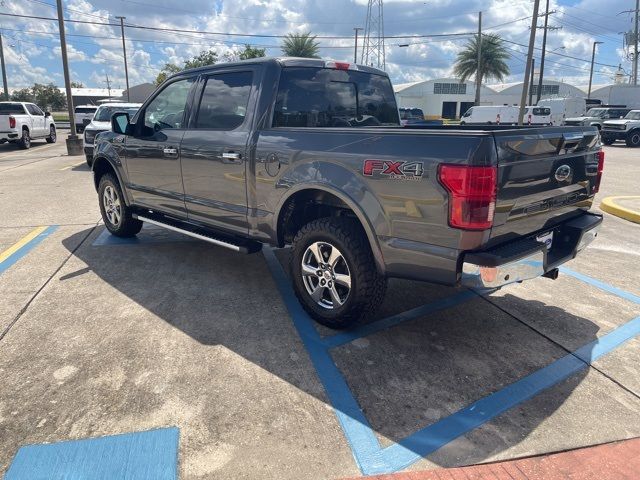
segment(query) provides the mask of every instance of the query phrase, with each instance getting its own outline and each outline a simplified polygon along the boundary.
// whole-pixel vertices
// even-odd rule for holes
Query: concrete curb
[[[635,223],[640,223],[640,212],[629,209],[617,204],[617,200],[632,199],[640,200],[640,196],[617,196],[615,197],[607,197],[602,200],[600,207],[602,210],[611,214]]]

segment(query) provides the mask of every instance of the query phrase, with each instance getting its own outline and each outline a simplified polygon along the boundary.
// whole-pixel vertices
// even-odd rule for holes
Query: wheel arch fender
[[[94,159],[91,169],[94,177],[94,184],[96,191],[98,190],[101,177],[107,173],[112,173],[116,176],[123,194],[126,205],[130,205],[131,202],[121,170],[121,165],[119,165],[114,160],[103,154],[98,154]]]
[[[284,175],[280,181],[284,183],[294,183],[279,200],[273,218],[273,229],[278,244],[282,244],[282,227],[281,223],[286,206],[291,199],[302,193],[312,191],[321,191],[334,196],[342,202],[355,216],[364,230],[373,253],[377,269],[382,275],[386,271],[383,256],[378,237],[388,235],[390,230],[387,216],[379,200],[363,181],[353,172],[342,166],[331,162],[314,162],[313,167],[315,173],[312,179],[304,182],[296,181],[304,173],[297,168]],[[299,166],[307,172],[305,177],[309,178],[309,165]]]

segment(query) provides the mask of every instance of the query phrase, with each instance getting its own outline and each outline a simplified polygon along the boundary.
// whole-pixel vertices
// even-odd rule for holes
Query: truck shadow
[[[504,387],[566,355],[566,351],[482,298],[477,298],[333,349],[331,354],[383,447],[402,440],[409,435]],[[92,238],[73,253],[87,266],[65,275],[59,281],[75,281],[89,271],[132,301],[203,345],[222,346],[322,402],[330,404],[278,293],[262,255],[243,256],[199,242],[188,242],[100,247],[91,245]],[[562,406],[588,372],[584,369],[544,394],[544,401],[529,408],[516,408],[429,456],[429,460],[443,466],[458,466],[481,462],[517,445]],[[392,279],[387,298],[378,317],[385,317],[457,293],[455,289]],[[596,339],[599,327],[589,320],[572,314],[557,306],[545,305],[543,310],[550,321],[563,323],[572,331],[580,331],[585,344]],[[183,374],[204,389],[217,381],[210,375],[216,369],[199,368]],[[512,303],[517,311],[540,311],[541,304],[506,295],[504,299]],[[71,253],[87,233],[85,229],[62,242]],[[211,392],[211,403],[220,392],[219,387]],[[164,358],[181,352],[163,352]],[[332,333],[320,328],[321,335]],[[106,287],[98,283],[97,291]],[[129,341],[122,333],[122,342]]]

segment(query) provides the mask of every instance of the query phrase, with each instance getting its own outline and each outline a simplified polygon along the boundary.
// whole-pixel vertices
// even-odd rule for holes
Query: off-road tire
[[[359,223],[354,219],[343,217],[328,217],[312,221],[301,228],[294,238],[290,260],[290,270],[294,291],[303,308],[319,323],[333,329],[344,329],[353,326],[374,312],[383,300],[386,290],[386,279],[378,273],[368,240]],[[329,309],[320,306],[306,290],[302,277],[302,264],[305,252],[315,242],[325,242],[338,248],[347,264],[351,278],[351,289],[343,304],[337,308]]]
[[[56,129],[55,126],[51,125],[50,128],[50,132],[49,136],[46,137],[46,142],[50,144],[52,143],[56,143],[57,137]]]
[[[30,134],[28,129],[24,128],[22,131],[22,135],[20,139],[18,140],[18,144],[21,149],[29,149],[31,146],[31,139]]]
[[[627,146],[630,147],[640,147],[640,130],[637,130],[630,132],[627,136],[625,140]]]
[[[101,214],[106,227],[111,234],[120,237],[132,237],[139,233],[144,223],[132,217],[132,212],[129,206],[126,205],[122,191],[118,181],[113,174],[108,173],[103,175],[100,180],[98,189],[99,203]],[[105,204],[105,192],[107,188],[111,188],[117,196],[119,200],[120,210],[120,218],[119,222],[112,222],[107,214],[107,207]]]
[[[91,154],[85,154],[86,162],[89,167],[92,168],[93,162],[93,155]]]

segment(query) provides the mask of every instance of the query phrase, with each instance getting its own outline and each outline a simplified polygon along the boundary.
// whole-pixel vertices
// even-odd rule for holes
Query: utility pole
[[[546,4],[545,17],[543,38],[541,60],[540,65],[540,69],[536,99],[536,103],[540,101],[542,90],[545,59],[546,48],[547,34],[549,14],[549,0],[546,0]]]
[[[67,54],[65,30],[63,12],[62,0],[56,0],[59,28],[60,42],[65,84],[70,125],[70,134],[66,140],[67,150],[69,156],[83,154],[82,147],[82,141],[76,134],[74,110]]]
[[[531,74],[529,88],[529,104],[531,107],[533,100],[533,90],[534,82],[535,62],[535,58],[531,58]]]
[[[362,30],[364,29],[360,27],[354,27],[355,38],[354,57],[354,64],[357,63],[357,56],[358,38],[358,33],[361,29]]]
[[[593,41],[593,46],[591,64],[589,82],[588,90],[588,94],[587,98],[590,99],[591,92],[594,67],[596,48],[597,45],[605,42],[597,41]]]
[[[2,36],[0,32],[0,60],[2,71],[2,78],[4,91],[4,95],[3,95],[5,100],[9,100],[9,96],[7,79],[5,63],[3,47]]]
[[[633,72],[633,83],[636,87],[638,83],[638,44],[640,39],[638,33],[639,35],[639,20],[640,0],[636,0],[635,16],[634,39],[634,49]]]
[[[106,80],[105,82],[107,86],[108,92],[108,98],[111,99],[111,83],[109,79],[107,72],[106,75]]]
[[[527,98],[527,92],[529,80],[531,64],[532,64],[533,54],[537,24],[540,0],[534,0],[534,8],[532,20],[530,38],[528,48],[527,60],[521,96],[520,106],[518,118],[518,125],[523,125],[525,105]]]
[[[131,101],[130,100],[129,86],[128,71],[127,60],[125,40],[124,21],[127,18],[123,16],[116,16],[115,18],[120,20],[121,32],[123,51],[124,63],[125,75],[127,94],[127,102]]]
[[[481,90],[482,76],[482,14],[481,10],[478,14],[478,26],[477,49],[477,55],[476,78],[476,85],[475,100],[474,104],[479,107],[480,103]]]

